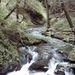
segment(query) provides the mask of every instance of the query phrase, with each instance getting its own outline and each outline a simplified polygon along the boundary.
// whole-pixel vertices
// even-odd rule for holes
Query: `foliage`
[[[27,8],[25,8],[25,10],[21,10],[20,9],[23,9],[24,6],[21,4],[23,3],[22,1],[20,5],[19,3],[19,9],[20,11],[19,12],[19,16],[18,14],[19,18],[17,23],[16,14],[15,10],[5,21],[4,19],[10,12],[15,6],[16,5],[16,1],[14,0],[2,0],[1,4],[0,5],[0,64],[11,62],[18,60],[18,55],[17,48],[20,46],[24,45],[28,45],[41,42],[41,38],[35,37],[26,33],[25,30],[26,27],[28,27],[28,25],[33,25],[32,18],[31,20],[31,15],[28,15],[30,14],[25,11],[26,10],[31,10],[32,11],[35,13],[41,14],[41,16],[43,16],[46,14],[42,13],[44,10],[41,3],[37,2],[38,1],[32,0],[32,3],[33,4],[28,4],[31,3],[31,1],[27,4]],[[6,6],[6,5],[8,2],[9,4]],[[45,20],[44,16],[43,19]],[[40,7],[40,12],[39,10]],[[24,20],[23,18],[24,16]],[[29,6],[29,9],[28,8]],[[21,11],[21,14],[20,12]],[[38,18],[39,20],[39,17]]]
[[[75,48],[69,53],[68,58],[69,60],[74,61],[75,61]]]

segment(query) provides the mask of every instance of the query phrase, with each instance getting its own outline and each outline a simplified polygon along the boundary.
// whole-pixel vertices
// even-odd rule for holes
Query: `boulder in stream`
[[[73,45],[69,44],[67,44],[63,46],[58,49],[57,52],[62,55],[62,57],[64,61],[68,61],[68,56],[72,49],[73,49]]]
[[[64,70],[64,66],[58,64],[54,72],[56,75],[65,75]]]
[[[5,64],[1,65],[3,64],[0,64],[0,75],[6,75],[6,74],[15,70],[16,71],[20,69],[20,66],[18,62],[16,61],[12,63]]]
[[[28,68],[30,69],[37,70],[41,70],[46,71],[48,69],[44,68],[44,67],[48,65],[49,61],[52,57],[52,53],[48,50],[41,47],[39,48],[40,47],[36,48],[36,50],[34,51],[38,52],[39,56],[37,60],[38,61],[36,61]]]

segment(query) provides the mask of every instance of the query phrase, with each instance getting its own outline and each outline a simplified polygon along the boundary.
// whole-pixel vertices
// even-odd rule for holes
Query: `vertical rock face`
[[[49,61],[52,56],[52,53],[45,49],[41,47],[40,49],[39,46],[36,50],[36,53],[37,51],[39,56],[37,60],[37,61],[34,62],[30,67],[30,69],[39,70],[40,70],[40,69],[45,71],[46,70],[48,69],[43,68],[48,65]]]

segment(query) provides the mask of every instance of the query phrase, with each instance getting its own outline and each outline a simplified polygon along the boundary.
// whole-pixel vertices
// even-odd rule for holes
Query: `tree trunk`
[[[43,1],[45,2],[47,15],[47,29],[50,28],[50,24],[49,17],[49,11],[48,4],[48,0]]]
[[[15,6],[10,12],[4,19],[5,20],[13,13],[16,8]]]
[[[0,0],[0,4],[1,2],[1,0]]]
[[[18,0],[16,3],[16,18],[18,23],[19,16],[18,11],[19,13],[18,9],[19,10]]]
[[[75,36],[75,32],[74,27],[72,23],[71,19],[66,10],[65,7],[64,3],[61,3],[62,9],[64,10],[66,18],[69,24],[71,29]]]

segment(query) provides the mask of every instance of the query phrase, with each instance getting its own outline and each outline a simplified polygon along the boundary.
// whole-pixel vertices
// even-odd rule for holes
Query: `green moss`
[[[73,50],[69,53],[68,58],[70,61],[75,61],[75,50]]]
[[[38,22],[36,19],[35,21],[39,23],[42,23],[42,21],[46,20],[45,13],[44,14],[44,9],[41,3],[37,1],[33,0],[31,0],[33,1],[28,3],[30,4],[26,4],[25,10],[22,8],[24,7],[23,4],[25,2],[22,2],[24,0],[21,0],[21,2],[19,5],[19,10],[20,8],[19,13],[19,18],[18,20],[19,22],[17,22],[15,10],[5,21],[4,19],[10,12],[15,6],[16,3],[15,0],[10,0],[9,4],[7,7],[6,4],[7,4],[9,0],[2,0],[1,4],[0,5],[0,64],[2,63],[6,63],[18,60],[18,53],[17,48],[20,46],[24,45],[35,44],[41,42],[41,38],[35,37],[29,34],[25,33],[25,28],[29,25],[33,25],[32,18],[35,19],[34,18],[35,13],[36,14],[40,15],[42,16],[41,20],[39,16],[38,18]],[[31,18],[31,15],[28,15],[30,14],[25,11],[26,9],[27,11],[27,9],[33,11],[34,14],[34,16],[33,14]],[[20,21],[22,23],[19,23]],[[29,6],[29,9],[28,8]]]
[[[18,60],[18,54],[15,47],[10,44],[8,45],[10,46],[6,47],[2,44],[0,44],[0,64],[11,62]],[[11,61],[10,62],[10,60],[11,60]]]
[[[34,12],[36,13],[36,11],[44,16],[45,20],[46,18],[46,14],[44,13],[44,9],[43,4],[38,1],[34,0],[27,0],[26,5],[27,8],[25,9],[29,9],[30,11],[30,9]]]

